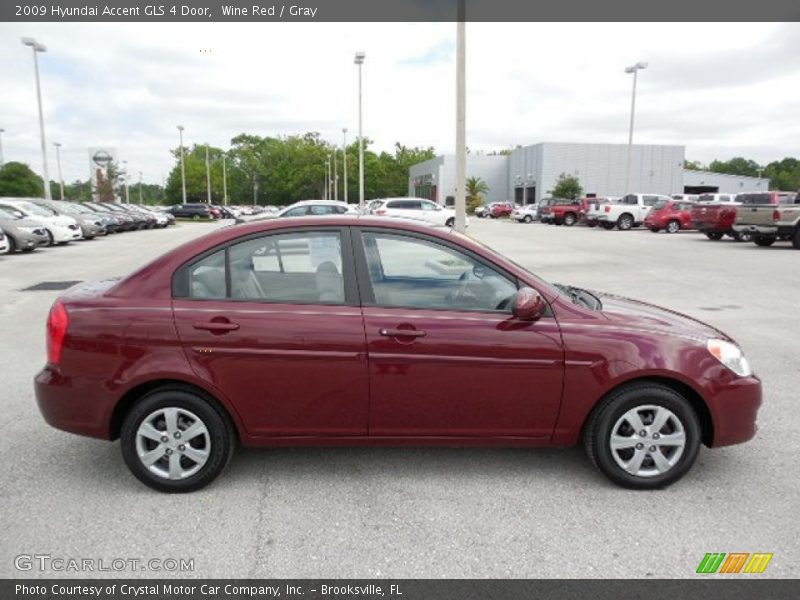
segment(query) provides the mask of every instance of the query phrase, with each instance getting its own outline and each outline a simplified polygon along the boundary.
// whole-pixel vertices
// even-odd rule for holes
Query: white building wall
[[[749,177],[723,174],[706,171],[696,171],[688,169],[684,171],[684,185],[690,187],[696,187],[705,186],[718,188],[716,191],[720,193],[736,193],[752,191],[765,191],[769,190],[770,179],[766,178]]]

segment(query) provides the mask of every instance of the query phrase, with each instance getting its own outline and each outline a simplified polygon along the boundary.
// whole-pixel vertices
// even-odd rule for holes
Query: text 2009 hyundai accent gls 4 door
[[[366,217],[318,217],[267,221],[220,229],[174,250],[126,278],[73,287],[54,303],[48,321],[48,361],[34,381],[39,408],[50,425],[84,435],[120,441],[125,461],[138,479],[159,490],[178,493],[198,489],[213,480],[227,463],[237,442],[247,446],[332,445],[567,446],[582,441],[592,461],[614,482],[630,488],[659,488],[676,481],[691,468],[701,443],[714,447],[743,442],[753,437],[762,389],[738,346],[723,333],[683,315],[640,302],[550,284],[465,236],[417,223]]]

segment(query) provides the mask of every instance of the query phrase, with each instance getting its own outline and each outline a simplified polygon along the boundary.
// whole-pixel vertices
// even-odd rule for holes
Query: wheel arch
[[[227,419],[239,438],[243,435],[239,427],[239,422],[216,396],[200,386],[183,380],[165,378],[146,381],[135,386],[126,392],[115,405],[110,417],[109,426],[109,439],[114,440],[119,438],[125,417],[138,400],[155,391],[168,390],[179,390],[196,394],[200,396],[212,405],[224,419]]]
[[[581,439],[583,439],[587,425],[597,410],[610,395],[622,389],[640,384],[660,384],[671,389],[685,398],[690,404],[697,415],[701,428],[701,442],[708,447],[713,446],[714,434],[713,419],[709,408],[701,394],[689,385],[677,379],[662,375],[656,376],[648,375],[627,380],[619,383],[604,393],[587,413],[581,426]]]

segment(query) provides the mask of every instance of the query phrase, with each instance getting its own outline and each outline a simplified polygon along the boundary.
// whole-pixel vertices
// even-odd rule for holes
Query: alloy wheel
[[[669,233],[677,233],[680,229],[680,224],[676,221],[671,221],[667,224],[666,231]]]
[[[155,410],[143,419],[136,432],[136,453],[143,466],[152,473],[164,479],[177,480],[184,479],[197,473],[206,463],[210,455],[211,441],[208,429],[205,424],[197,415],[183,408],[166,407]]]
[[[679,461],[686,446],[686,432],[683,423],[673,412],[663,406],[651,405],[640,405],[629,410],[618,419],[611,431],[609,442],[612,457],[618,466],[631,475],[646,478],[658,476],[670,471]]]

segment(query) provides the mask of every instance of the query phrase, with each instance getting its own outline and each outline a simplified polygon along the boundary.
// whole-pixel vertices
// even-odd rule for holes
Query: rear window
[[[741,194],[737,195],[737,202],[746,205],[769,204],[771,203],[771,195],[768,193],[749,193],[747,194]]]
[[[658,210],[662,209],[667,205],[668,201],[663,199],[659,199],[653,204],[653,208],[654,210]]]

